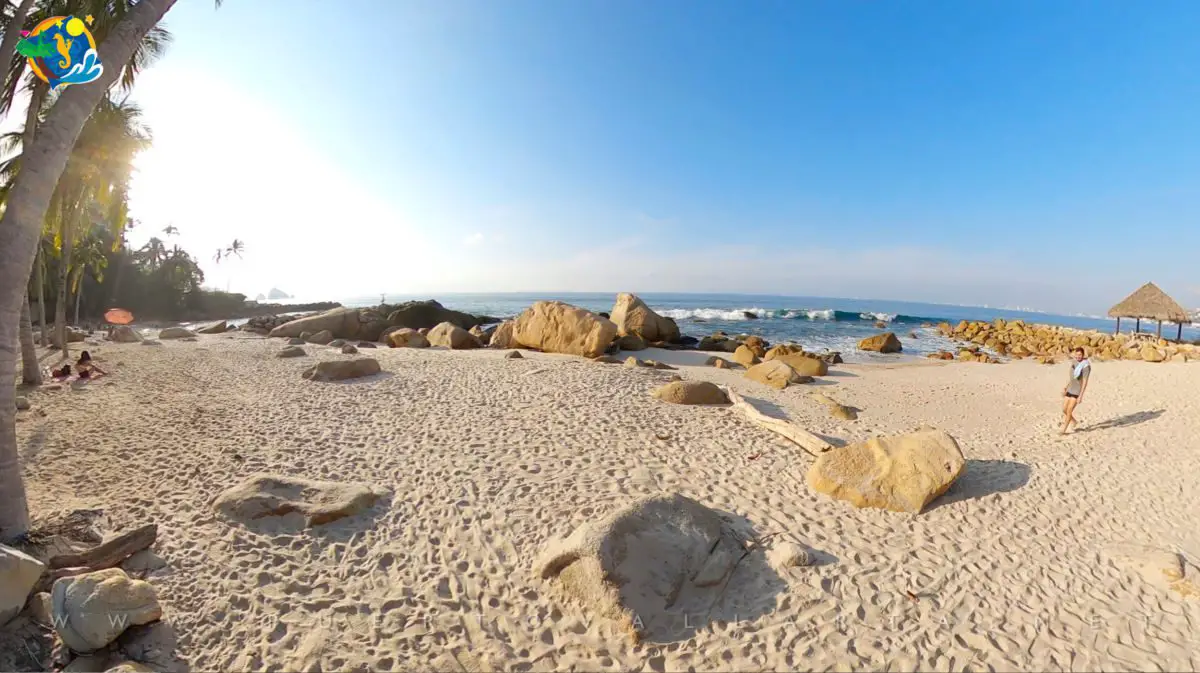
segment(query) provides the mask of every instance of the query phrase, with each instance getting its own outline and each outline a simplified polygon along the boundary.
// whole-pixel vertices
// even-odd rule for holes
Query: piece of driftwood
[[[135,553],[153,544],[157,537],[157,524],[147,524],[81,553],[56,555],[50,558],[48,564],[50,569],[79,568],[87,568],[92,571],[114,567]]]
[[[725,391],[732,404],[732,408],[741,411],[754,423],[764,428],[781,435],[815,457],[834,448],[830,444],[816,435],[785,420],[771,417],[764,414],[749,403],[731,389],[726,387]]]

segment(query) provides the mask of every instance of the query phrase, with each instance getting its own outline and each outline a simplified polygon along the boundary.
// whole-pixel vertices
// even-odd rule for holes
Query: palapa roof
[[[1181,323],[1191,322],[1191,314],[1171,298],[1153,283],[1148,282],[1109,310],[1107,316],[1114,317],[1149,319]]]

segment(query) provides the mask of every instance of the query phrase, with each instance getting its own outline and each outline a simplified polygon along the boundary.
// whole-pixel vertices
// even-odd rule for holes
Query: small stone
[[[324,361],[310,367],[302,373],[302,378],[314,381],[337,381],[363,377],[377,374],[382,370],[377,360],[368,358],[361,359]]]
[[[358,350],[354,345],[350,344],[345,344],[341,346],[341,352],[348,355],[357,354]]]
[[[17,410],[21,411],[25,411],[31,409],[31,405],[27,397],[23,396],[17,396],[15,399],[15,405]]]
[[[522,354],[518,351],[514,350],[509,352],[504,356],[506,360],[507,359],[523,359]]]
[[[335,339],[328,344],[330,346],[336,348],[340,348],[346,344],[346,339]]]
[[[373,342],[365,341],[359,341],[356,346],[361,349],[364,348],[377,348],[377,344]]]
[[[281,350],[276,356],[280,358],[288,358],[299,357],[307,355],[306,351],[301,346],[288,346]]]
[[[288,339],[287,343],[288,345],[297,346],[303,345],[307,343],[304,339],[297,337],[293,337]]]
[[[767,555],[767,559],[770,566],[778,571],[793,567],[804,567],[812,564],[812,556],[804,546],[792,541],[781,540],[774,543]]]

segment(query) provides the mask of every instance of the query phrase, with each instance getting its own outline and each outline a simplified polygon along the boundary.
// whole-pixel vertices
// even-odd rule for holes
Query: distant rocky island
[[[294,297],[277,288],[271,288],[267,295],[259,293],[255,299],[256,302],[271,301],[276,301],[290,299]]]

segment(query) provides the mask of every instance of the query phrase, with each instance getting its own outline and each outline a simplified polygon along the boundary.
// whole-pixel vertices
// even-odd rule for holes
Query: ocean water
[[[772,343],[797,342],[810,351],[839,350],[848,362],[895,360],[953,348],[954,344],[923,324],[964,320],[1022,319],[1028,323],[1043,323],[1112,332],[1116,323],[1105,317],[1067,316],[1033,312],[974,307],[890,301],[760,295],[646,293],[638,295],[656,312],[675,319],[683,333],[699,338],[721,329],[729,334],[757,334]],[[386,294],[387,303],[434,298],[448,308],[502,318],[513,317],[537,300],[559,300],[592,310],[611,312],[616,293],[497,293],[489,294],[441,294],[435,297]],[[904,355],[866,354],[855,350],[858,340],[880,332],[875,322],[885,322],[903,343]],[[345,306],[371,306],[380,303],[380,296],[339,299]],[[1184,338],[1200,339],[1200,329],[1185,326]],[[1163,325],[1164,336],[1175,337],[1175,325]],[[1143,321],[1142,331],[1152,331],[1155,324]],[[1132,321],[1122,321],[1122,331],[1133,327]],[[752,313],[758,317],[750,320],[744,313]]]

